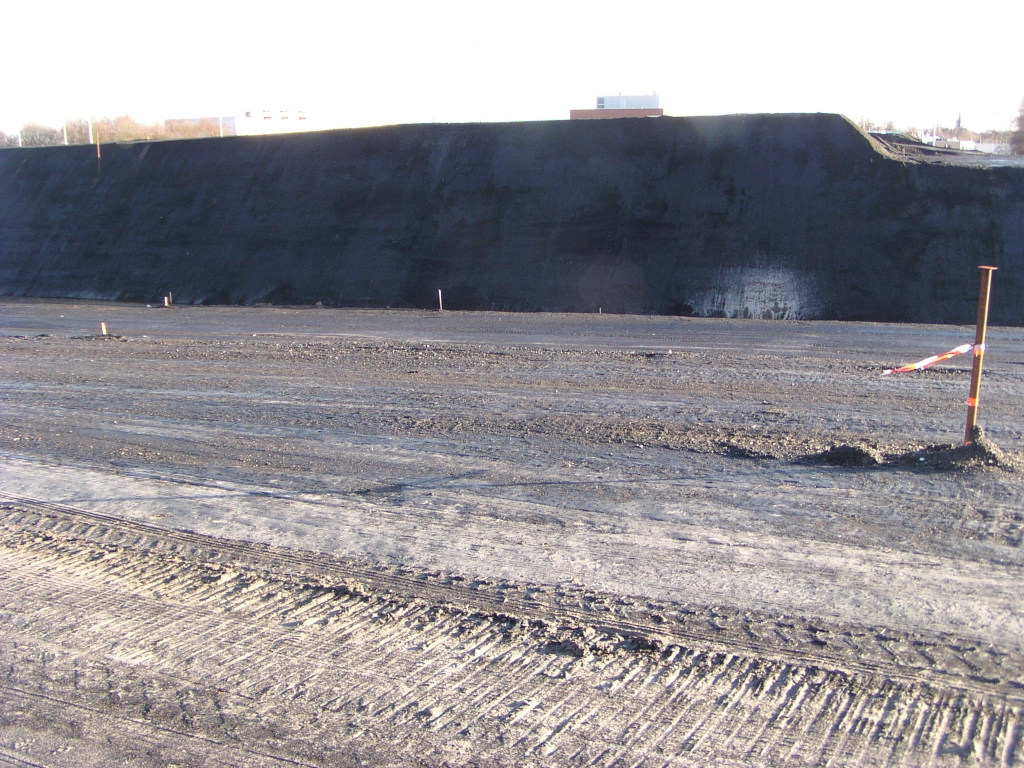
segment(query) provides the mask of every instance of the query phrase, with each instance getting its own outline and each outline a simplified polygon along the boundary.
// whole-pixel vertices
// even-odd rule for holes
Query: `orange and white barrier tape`
[[[884,370],[881,376],[924,369],[936,363],[946,360],[955,356],[969,352],[973,349],[976,355],[981,355],[984,351],[984,344],[979,345],[971,344],[963,344],[943,354],[930,357],[909,365],[898,368]]]

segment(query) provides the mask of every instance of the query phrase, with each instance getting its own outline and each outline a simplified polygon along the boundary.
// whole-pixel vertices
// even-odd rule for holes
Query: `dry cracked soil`
[[[214,307],[149,308],[130,304],[1,299],[0,312],[0,764],[19,766],[1010,766],[1024,763],[1024,616],[1021,594],[1024,524],[1024,330],[991,328],[980,412],[987,440],[976,450],[960,450],[970,361],[961,358],[919,373],[882,377],[880,371],[970,342],[973,328],[615,316]]]

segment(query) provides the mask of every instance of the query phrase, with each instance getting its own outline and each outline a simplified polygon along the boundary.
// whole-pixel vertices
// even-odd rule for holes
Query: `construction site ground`
[[[979,421],[998,449],[962,452],[970,355],[919,372],[882,377],[881,371],[973,341],[972,327],[721,320],[666,317],[173,306],[2,299],[0,309],[0,764],[19,766],[1003,766],[1024,764],[1024,551],[1024,330],[990,329]]]

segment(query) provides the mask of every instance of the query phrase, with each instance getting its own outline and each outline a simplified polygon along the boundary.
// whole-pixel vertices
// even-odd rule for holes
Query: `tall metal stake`
[[[964,445],[970,445],[973,441],[973,433],[976,422],[986,336],[989,305],[989,299],[992,274],[997,268],[990,266],[979,266],[982,271],[979,298],[973,363],[969,395]]]

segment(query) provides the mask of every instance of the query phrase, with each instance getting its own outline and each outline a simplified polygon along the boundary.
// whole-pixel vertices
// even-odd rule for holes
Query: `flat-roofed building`
[[[570,110],[570,119],[603,119],[625,117],[652,117],[664,115],[659,105],[659,98],[657,94],[633,96],[619,94],[614,96],[597,96],[595,109],[588,109]]]

